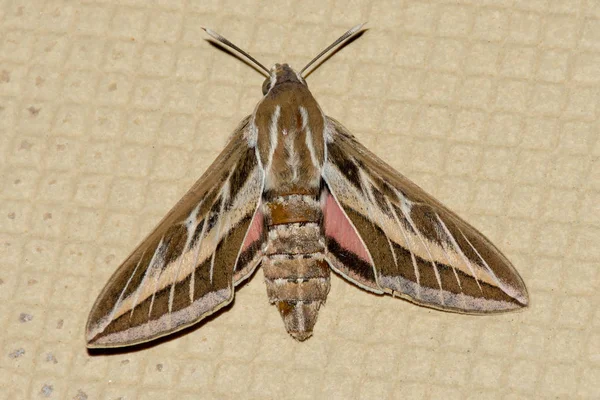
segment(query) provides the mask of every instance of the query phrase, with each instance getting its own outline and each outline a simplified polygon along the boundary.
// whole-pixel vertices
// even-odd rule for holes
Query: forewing
[[[152,340],[189,326],[226,305],[233,299],[234,286],[250,274],[259,262],[260,245],[264,238],[261,213],[257,212],[262,192],[263,176],[256,157],[254,148],[250,148],[244,136],[250,119],[246,118],[240,125],[223,151],[205,173],[118,269],[110,279],[97,299],[90,313],[86,330],[87,347],[119,347]]]
[[[337,121],[328,118],[328,155],[323,174],[326,185],[323,198],[324,220],[328,259],[333,268],[351,281],[366,289],[376,292],[384,292],[407,299],[420,305],[450,311],[476,314],[504,311],[523,307],[528,304],[528,294],[522,279],[506,257],[486,238],[474,228],[365,148]]]

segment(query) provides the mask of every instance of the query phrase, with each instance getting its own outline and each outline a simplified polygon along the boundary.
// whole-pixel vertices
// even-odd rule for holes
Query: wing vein
[[[438,268],[435,262],[432,254],[429,248],[429,246],[423,238],[418,228],[412,219],[409,212],[411,210],[407,210],[407,201],[394,187],[394,191],[400,203],[400,209],[406,219],[422,244],[428,255],[439,287],[439,295],[441,304],[444,305],[445,303],[443,295],[443,288]]]
[[[199,237],[197,247],[195,251],[194,257],[194,261],[192,265],[192,268],[190,280],[189,294],[190,300],[190,304],[194,303],[195,279],[195,271],[198,266],[197,264],[199,259],[200,251],[202,247],[202,243],[206,230],[207,226],[207,222],[210,216],[210,208],[202,222],[202,228]]]
[[[391,242],[387,233],[384,229],[384,223],[379,212],[378,214],[377,210],[373,211],[373,207],[376,209],[380,208],[375,205],[375,201],[373,191],[374,186],[373,182],[370,178],[360,166],[356,166],[359,168],[361,180],[363,181],[363,185],[366,189],[368,199],[367,204],[369,214],[373,217],[377,218],[377,222],[383,232],[386,239],[396,267],[398,266],[397,261],[396,255]]]
[[[179,259],[178,265],[172,281],[169,296],[168,310],[169,314],[172,312],[172,307],[174,299],[175,286],[179,279],[179,276],[184,257],[183,256],[188,250],[189,252],[189,247],[193,238],[193,235],[199,223],[197,220],[197,215],[199,210],[202,205],[204,199],[202,199],[194,209],[188,218],[186,222],[187,233],[186,242],[183,249]],[[195,221],[193,225],[190,222]]]
[[[407,249],[411,255],[411,259],[413,266],[417,285],[416,292],[417,299],[421,297],[420,292],[421,287],[420,280],[420,274],[416,260],[415,256],[411,248],[411,242],[408,237],[407,233],[405,231],[393,206],[388,198],[385,199],[393,215],[395,220],[398,225],[399,229],[405,240],[407,247]]]
[[[108,321],[108,322],[112,321],[117,311],[117,310],[121,303],[124,295],[137,270],[141,263],[145,254],[145,250],[141,256],[133,271],[128,280],[125,286],[121,292],[116,303],[115,304],[109,316]]]
[[[446,260],[448,264],[452,269],[460,289],[461,289],[462,292],[462,285],[459,278],[458,274],[454,265],[453,259],[456,259],[450,255],[447,248],[447,243],[440,238],[440,241],[441,247],[444,253]],[[438,221],[442,225],[444,225],[443,221],[442,221],[437,212],[435,214]],[[446,232],[446,229],[444,229],[444,232],[447,236]],[[439,235],[439,230],[438,233]]]
[[[211,259],[209,274],[209,278],[211,285],[213,282],[214,264],[217,251],[217,247],[221,240],[221,231],[223,223],[223,212],[226,204],[229,200],[230,188],[230,179],[235,167],[231,171],[227,179],[222,188],[221,193],[222,200],[220,205],[216,230],[215,234],[214,249],[212,254]]]
[[[445,232],[448,236],[452,244],[459,255],[463,260],[469,269],[479,288],[481,292],[482,289],[476,274],[470,261],[466,256],[458,244],[455,238],[441,218],[436,214],[437,218]]]
[[[142,280],[139,285],[136,289],[134,296],[130,314],[130,320],[132,318],[134,310],[138,303],[140,293],[142,289],[145,285],[148,276],[153,268],[159,253],[161,252],[162,247],[164,243],[164,237],[162,237],[157,246],[145,272]]]
[[[464,234],[460,228],[458,228],[458,229],[462,236],[467,242],[469,245],[474,251],[482,262],[485,267],[493,278],[499,288],[500,288],[506,292],[506,289],[499,279],[497,277],[486,261],[484,259],[473,245]]]
[[[159,282],[165,267],[166,260],[163,254],[160,260],[160,265],[158,268],[158,272],[155,278],[154,287],[148,312],[148,318],[150,321],[150,318],[154,303],[158,287]]]

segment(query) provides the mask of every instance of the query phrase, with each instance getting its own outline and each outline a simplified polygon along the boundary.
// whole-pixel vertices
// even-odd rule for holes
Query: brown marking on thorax
[[[257,107],[254,121],[258,132],[257,144],[262,165],[266,168],[266,190],[273,190],[277,194],[308,193],[318,188],[320,182],[321,170],[324,160],[324,119],[320,109],[306,86],[297,82],[286,82],[274,88]],[[272,138],[274,126],[276,130],[276,139]],[[301,109],[305,109],[305,119],[302,114]]]

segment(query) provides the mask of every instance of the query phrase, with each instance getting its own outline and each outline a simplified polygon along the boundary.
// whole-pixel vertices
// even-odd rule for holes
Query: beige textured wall
[[[600,123],[600,3],[591,0],[315,1],[294,2],[153,0],[0,1],[0,399],[194,399],[198,398],[385,399],[600,399]],[[144,350],[90,356],[84,347],[83,328],[91,304],[114,269],[214,159],[237,122],[251,111],[260,97],[261,75],[207,43],[201,25],[212,27],[267,64],[286,61],[298,68],[350,26],[368,20],[368,32],[319,67],[307,81],[324,111],[343,122],[364,144],[482,230],[511,258],[528,285],[532,306],[523,312],[491,317],[472,317],[436,312],[395,299],[370,295],[334,277],[327,305],[320,314],[314,337],[302,344],[288,337],[276,309],[268,305],[261,270],[238,293],[233,306],[195,330]]]

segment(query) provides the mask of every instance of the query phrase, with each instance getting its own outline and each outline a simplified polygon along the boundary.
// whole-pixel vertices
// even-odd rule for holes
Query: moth
[[[389,294],[429,308],[468,314],[487,314],[519,309],[528,305],[528,294],[522,279],[506,257],[482,234],[364,147],[336,120],[325,115],[307,87],[303,72],[329,51],[355,35],[364,25],[357,25],[345,33],[298,72],[286,64],[275,64],[270,70],[213,30],[205,29],[212,38],[242,54],[268,74],[262,88],[263,96],[252,113],[241,121],[222,152],[204,174],[114,273],[93,305],[86,327],[87,346],[91,348],[121,347],[150,341],[197,323],[233,301],[236,286],[250,277],[260,264],[263,268],[268,298],[278,309],[288,333],[301,342],[312,335],[320,307],[324,304],[329,291],[331,270],[349,282],[373,294]]]

